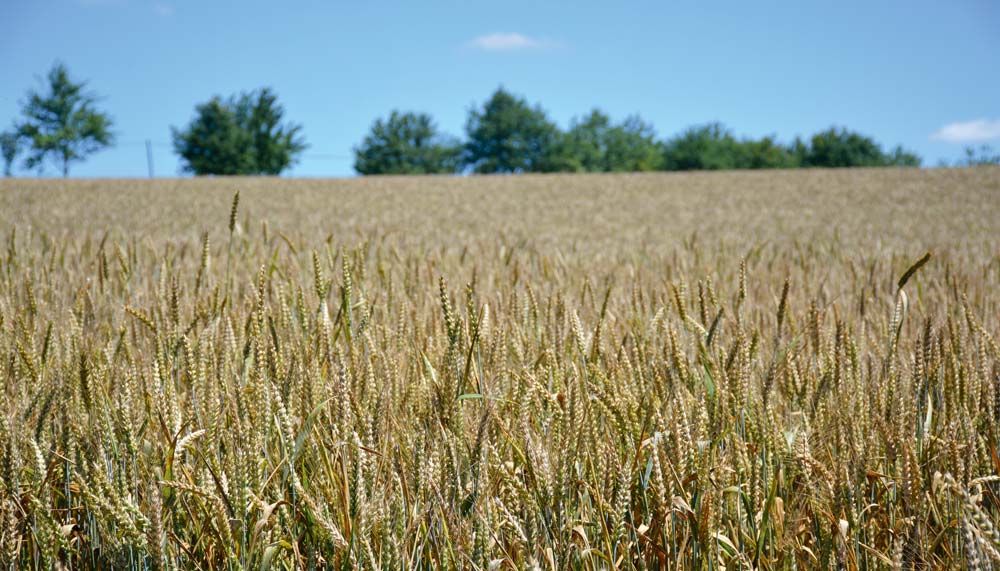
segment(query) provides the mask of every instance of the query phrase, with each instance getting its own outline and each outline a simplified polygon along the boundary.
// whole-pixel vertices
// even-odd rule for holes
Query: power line
[[[150,143],[152,146],[161,147],[172,146],[172,144],[170,143],[161,142],[149,140],[143,140],[139,141],[115,141],[115,146],[124,146],[128,147],[135,146],[145,146]]]
[[[115,142],[116,146],[123,147],[145,147],[148,149],[152,147],[161,148],[173,148],[173,142],[150,140],[127,140]],[[312,160],[353,160],[355,156],[336,153],[331,153],[319,152],[317,153],[307,153],[300,155],[301,158]]]
[[[355,158],[355,157],[347,155],[332,154],[322,153],[316,154],[305,154],[301,157],[315,160],[351,160]]]

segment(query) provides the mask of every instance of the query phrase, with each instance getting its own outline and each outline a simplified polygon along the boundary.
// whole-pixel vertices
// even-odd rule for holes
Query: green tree
[[[797,136],[793,142],[789,147],[789,152],[796,167],[802,167],[806,166],[806,161],[809,151],[809,145],[801,137]]]
[[[354,149],[355,157],[354,168],[360,174],[368,175],[379,174],[436,174],[457,172],[461,168],[462,145],[452,138],[440,134],[432,118],[428,114],[409,112],[402,113],[394,110],[387,120],[377,119],[360,146]]]
[[[607,135],[611,128],[611,122],[609,117],[598,109],[594,109],[587,115],[580,118],[574,118],[565,136],[564,142],[577,170],[589,172],[602,172],[606,170],[607,141]]]
[[[804,157],[803,166],[822,167],[867,167],[890,166],[919,166],[920,158],[916,155],[898,147],[891,153],[885,153],[879,144],[871,138],[846,129],[834,127],[814,135],[811,139],[809,147]]]
[[[737,149],[738,143],[729,130],[719,122],[690,127],[680,134],[667,141],[663,150],[663,169],[668,170],[714,170],[738,168]]]
[[[894,149],[892,153],[887,156],[887,166],[919,167],[922,163],[922,159],[915,153],[905,150],[901,145],[897,145]]]
[[[682,134],[671,139],[664,145],[663,155],[664,169],[670,170],[770,169],[779,168],[789,168],[799,166],[801,162],[796,149],[801,142],[797,141],[791,148],[781,144],[772,136],[766,136],[758,140],[748,138],[740,140],[735,138],[729,129],[717,122],[687,128]]]
[[[568,160],[579,170],[590,172],[626,172],[655,170],[660,166],[661,152],[655,138],[655,131],[650,125],[637,116],[630,116],[618,125],[612,125],[609,117],[598,109],[594,109],[588,115],[574,120],[565,136],[565,142]]]
[[[661,166],[662,158],[662,152],[656,140],[655,131],[651,124],[644,122],[637,114],[626,118],[622,123],[611,128],[606,135],[606,170],[612,172],[632,172],[656,170]]]
[[[250,134],[252,154],[257,174],[277,175],[294,163],[298,154],[305,150],[307,146],[301,134],[302,129],[301,125],[291,123],[283,124],[284,108],[278,103],[276,94],[269,87],[243,95],[235,102],[237,123]]]
[[[782,145],[772,136],[766,136],[758,140],[746,139],[737,142],[734,148],[736,153],[735,162],[735,168],[746,169],[771,169],[792,168],[801,166],[801,162],[794,149]]]
[[[720,122],[691,127],[664,144],[664,169],[671,170],[761,169],[810,167],[920,166],[919,156],[898,147],[888,154],[871,138],[843,129],[834,128],[815,134],[807,144],[798,138],[790,145],[782,145],[772,135],[758,139],[737,139]]]
[[[469,140],[466,144],[465,163],[476,173],[554,172],[574,169],[574,164],[568,155],[563,135],[539,106],[532,107],[522,98],[514,96],[500,87],[481,108],[471,110],[467,122],[466,128]]]
[[[196,117],[184,131],[172,128],[174,150],[183,160],[182,171],[198,175],[228,175],[249,174],[255,172],[251,137],[239,124],[234,111],[227,102],[216,96],[209,101],[196,107]]]
[[[182,170],[198,175],[277,175],[295,163],[300,155],[307,147],[298,124],[283,122],[284,108],[278,103],[276,94],[269,87],[225,99],[218,96],[196,107],[196,117],[183,129],[172,127],[173,147],[182,160]]]
[[[6,131],[0,134],[0,152],[2,152],[4,163],[4,175],[8,177],[12,176],[12,167],[15,160],[21,149],[21,138],[16,131]]]
[[[87,82],[73,82],[65,65],[57,62],[45,78],[45,93],[31,90],[21,110],[23,121],[17,124],[17,136],[26,142],[29,147],[25,167],[43,169],[47,158],[57,164],[64,176],[68,176],[71,164],[84,160],[90,155],[111,146],[114,141],[113,122],[109,115],[96,109],[97,96],[86,91]]]
[[[1000,165],[1000,153],[995,153],[990,145],[984,144],[977,149],[971,145],[964,148],[965,157],[956,162],[956,166],[964,167]]]
[[[884,163],[883,152],[877,143],[869,137],[841,128],[831,128],[812,136],[805,161],[805,166],[832,167],[879,166]]]

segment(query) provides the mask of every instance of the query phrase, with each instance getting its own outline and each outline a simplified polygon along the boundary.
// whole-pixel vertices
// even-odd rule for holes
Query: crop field
[[[832,569],[997,569],[1000,560],[1000,168],[969,168],[443,178],[100,180],[3,180],[0,191],[0,558],[3,569]]]

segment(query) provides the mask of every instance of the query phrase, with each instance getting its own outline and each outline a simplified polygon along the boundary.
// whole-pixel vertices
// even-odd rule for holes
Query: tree
[[[789,148],[789,152],[792,158],[794,166],[799,167],[806,167],[806,159],[810,150],[808,144],[801,137],[797,136]]]
[[[606,134],[606,170],[610,172],[632,172],[656,170],[660,167],[662,160],[662,152],[655,138],[655,131],[651,124],[644,122],[637,114],[626,118],[622,123],[611,128]]]
[[[466,145],[465,163],[476,173],[554,172],[564,170],[573,170],[573,163],[568,156],[563,136],[555,124],[548,119],[541,107],[530,107],[524,99],[511,94],[501,87],[491,97],[480,110],[470,110],[466,128],[469,139]]]
[[[250,134],[252,154],[257,174],[277,175],[296,161],[295,157],[307,148],[301,133],[302,127],[297,124],[282,125],[284,109],[277,101],[277,96],[270,88],[264,88],[258,91],[242,95],[235,104],[237,123]]]
[[[792,168],[801,166],[801,162],[796,154],[794,145],[791,149],[781,144],[772,136],[766,136],[758,140],[745,139],[738,142],[735,147],[736,155],[735,160],[736,168],[745,169],[771,169]]]
[[[964,166],[968,167],[979,166],[1000,165],[1000,153],[995,154],[991,146],[983,143],[979,148],[977,154],[977,149],[972,146],[965,146],[964,151],[965,155],[964,159],[957,161],[956,166]]]
[[[664,147],[663,166],[665,170],[714,170],[738,168],[737,151],[738,143],[729,130],[720,123],[714,122],[702,125],[690,127],[680,134],[667,141]]]
[[[252,155],[252,141],[248,133],[239,124],[234,111],[229,104],[218,97],[214,97],[208,102],[196,106],[196,117],[183,132],[172,127],[172,134],[175,151],[183,159],[182,171],[200,175],[231,175],[254,173],[254,161]]]
[[[4,176],[8,177],[12,176],[12,166],[20,150],[22,139],[16,131],[7,131],[0,134],[0,152],[2,152],[4,163]]]
[[[901,145],[897,145],[891,154],[887,156],[886,166],[920,167],[922,160],[917,154],[905,150]]]
[[[618,125],[612,125],[609,117],[598,109],[594,109],[587,116],[573,121],[565,137],[569,158],[578,169],[589,172],[619,172],[655,170],[660,166],[661,152],[655,138],[655,132],[651,125],[643,121],[637,116],[630,116]]]
[[[225,100],[218,96],[196,107],[196,116],[183,130],[171,127],[174,149],[182,160],[182,170],[198,175],[277,175],[295,163],[298,157],[307,147],[298,124],[283,122],[284,109],[277,101],[277,95],[269,88],[264,88],[253,92],[243,93]]]
[[[832,128],[814,135],[807,144],[797,137],[791,145],[782,145],[772,135],[758,139],[736,139],[728,129],[717,122],[688,128],[684,133],[669,140],[664,146],[664,169],[669,170],[759,169],[811,167],[920,166],[919,156],[898,147],[888,154],[871,138],[843,129]]]
[[[803,161],[803,166],[824,167],[866,167],[889,166],[919,166],[920,158],[916,155],[898,147],[891,153],[884,153],[881,147],[871,138],[846,129],[833,127],[813,136]]]
[[[360,146],[354,149],[355,155],[354,169],[361,174],[436,174],[457,172],[461,167],[462,145],[453,139],[439,134],[433,120],[429,115],[422,113],[392,111],[388,120],[377,119]]]
[[[600,110],[595,108],[587,116],[580,118],[574,118],[565,136],[565,143],[572,158],[578,170],[589,172],[602,172],[606,170],[607,139],[611,126],[610,118]]]
[[[63,176],[68,176],[71,164],[84,160],[90,155],[111,146],[115,140],[112,131],[113,122],[110,116],[96,109],[97,96],[86,91],[86,82],[74,82],[70,77],[66,66],[57,62],[47,75],[47,93],[29,91],[27,100],[22,107],[23,121],[17,125],[17,135],[29,145],[29,152],[25,162],[25,167],[42,169],[48,157],[61,168]]]
[[[831,167],[880,166],[884,163],[882,150],[873,139],[842,128],[831,128],[813,136],[805,160],[806,166]]]

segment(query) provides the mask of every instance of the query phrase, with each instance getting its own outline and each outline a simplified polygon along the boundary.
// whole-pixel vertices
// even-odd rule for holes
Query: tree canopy
[[[540,106],[531,107],[524,98],[515,96],[501,87],[478,109],[471,110],[466,125],[468,140],[465,146],[466,153],[465,164],[476,173],[552,172],[572,169],[572,163],[567,159],[562,135],[554,122],[550,121]]]
[[[195,118],[183,129],[171,128],[175,152],[182,158],[182,170],[198,175],[277,175],[294,164],[307,146],[302,135],[300,125],[284,121],[284,107],[278,103],[276,94],[269,87],[225,99],[218,96],[197,106]]]
[[[393,110],[387,120],[377,119],[360,146],[354,149],[355,156],[354,169],[361,174],[431,174],[454,173],[460,170],[463,150],[461,143],[438,132],[436,125],[428,113],[402,112]]]
[[[572,120],[565,131],[540,106],[499,86],[483,103],[468,110],[464,140],[443,134],[429,113],[393,110],[388,117],[376,119],[359,145],[354,148],[354,169],[360,174],[506,173],[664,171],[817,167],[826,168],[852,167],[921,166],[921,157],[899,146],[886,150],[870,137],[838,125],[786,144],[773,135],[739,138],[719,121],[694,125],[670,137],[659,139],[652,124],[633,114],[617,122],[598,107]],[[307,147],[301,125],[285,119],[285,110],[274,90],[266,87],[226,97],[216,96],[195,106],[195,115],[185,127],[170,127],[173,149],[180,158],[182,172],[198,175],[279,175],[295,164]],[[23,168],[44,171],[46,163],[53,163],[68,177],[72,165],[115,143],[112,117],[97,109],[98,97],[87,90],[87,82],[72,80],[65,65],[56,62],[43,81],[44,90],[30,90],[12,129],[0,134],[5,175],[11,176],[17,157],[24,155]],[[956,165],[996,164],[999,160],[989,149],[971,150]]]
[[[737,142],[730,132],[721,123],[712,123],[704,125],[691,127],[666,142],[664,150],[664,170],[712,170],[736,168],[736,150]]]
[[[617,123],[599,108],[573,119],[567,131],[561,131],[540,106],[532,106],[522,97],[514,95],[501,87],[480,107],[470,109],[466,124],[467,139],[460,157],[459,142],[440,135],[431,117],[424,113],[392,113],[387,120],[377,119],[360,146],[355,149],[355,170],[361,174],[460,172],[464,170],[478,173],[667,171],[820,167],[920,166],[920,157],[900,147],[887,152],[871,138],[842,127],[833,127],[804,140],[798,138],[786,145],[772,135],[756,138],[738,138],[723,123],[713,122],[693,126],[666,140],[658,140],[653,126],[635,114]]]
[[[772,136],[766,136],[758,140],[750,139],[737,139],[730,130],[720,123],[715,122],[688,128],[682,133],[665,142],[663,166],[665,170],[702,170],[786,168],[799,166],[799,161],[793,150],[780,144]]]
[[[667,170],[768,169],[778,168],[876,166],[920,166],[920,157],[898,146],[888,153],[870,138],[844,128],[832,128],[815,135],[806,142],[796,138],[791,144],[783,144],[774,135],[739,139],[723,124],[716,122],[693,126],[663,141],[657,140],[654,127],[635,114],[616,124],[601,109],[594,109],[584,116],[575,118],[565,132],[561,131],[540,106],[530,106],[525,98],[514,95],[500,86],[482,106],[470,110],[467,119],[464,164],[467,169],[479,173],[560,172],[572,171],[599,172]],[[405,171],[407,167],[398,164],[395,169]]]
[[[593,109],[588,115],[574,120],[566,135],[567,162],[574,165],[577,170],[593,172],[645,171],[659,169],[661,162],[661,151],[655,137],[655,129],[636,115],[629,116],[621,124],[613,125],[609,117],[598,109]]]
[[[21,144],[21,139],[19,135],[16,131],[12,130],[0,133],[0,154],[2,154],[4,162],[4,176],[8,177],[12,175],[12,166],[20,150]]]
[[[46,76],[43,92],[30,90],[21,111],[22,120],[16,124],[16,133],[10,134],[15,138],[5,141],[4,150],[5,163],[10,150],[11,163],[19,150],[18,142],[23,141],[28,145],[28,154],[24,164],[26,168],[43,170],[46,160],[54,161],[64,176],[68,176],[73,163],[85,160],[88,156],[112,145],[114,141],[113,122],[110,116],[96,108],[97,96],[87,91],[87,82],[73,81],[65,65],[57,62]]]
[[[844,128],[833,127],[814,135],[802,157],[802,166],[825,167],[867,167],[890,166],[919,166],[921,160],[916,155],[906,151],[901,147],[897,147],[890,153],[884,152],[879,144],[871,138]]]

